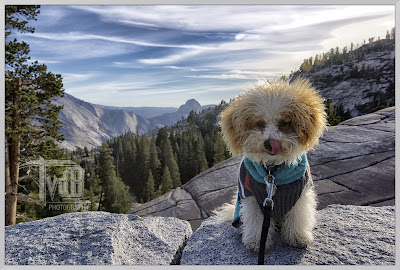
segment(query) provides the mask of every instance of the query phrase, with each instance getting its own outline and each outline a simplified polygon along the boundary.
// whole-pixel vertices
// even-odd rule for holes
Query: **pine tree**
[[[214,133],[209,133],[211,134],[206,134],[204,138],[204,150],[205,154],[208,164],[209,167],[212,167],[214,163],[215,147],[214,143],[213,138],[217,138],[216,137]]]
[[[325,110],[327,115],[328,121],[328,122],[331,126],[338,125],[341,121],[341,117],[336,115],[338,114],[337,113],[338,105],[331,106],[332,102],[333,102],[332,99],[328,98],[324,103],[325,103]]]
[[[194,139],[193,146],[194,158],[193,163],[194,161],[193,168],[194,168],[192,177],[207,169],[208,167],[207,162],[204,151],[204,143],[202,138],[198,131],[195,134],[196,137]]]
[[[154,179],[151,171],[150,169],[149,174],[146,184],[146,190],[145,201],[149,201],[155,198],[156,194],[154,187]]]
[[[165,140],[162,150],[162,158],[164,165],[164,166],[168,167],[169,173],[170,171],[170,177],[172,178],[173,188],[181,186],[181,182],[179,170],[176,159],[173,153],[172,147],[170,143],[168,136]],[[166,188],[164,184],[164,188]]]
[[[226,149],[225,144],[220,134],[219,133],[216,137],[216,141],[214,147],[215,151],[214,160],[213,166],[225,160],[226,159],[225,155],[225,151]]]
[[[186,183],[190,178],[189,177],[189,166],[188,166],[190,159],[190,155],[189,150],[188,141],[181,133],[181,143],[179,157],[179,166],[181,179],[182,183]]]
[[[124,183],[130,186],[131,190],[134,190],[136,177],[134,170],[136,166],[136,145],[134,141],[135,139],[134,137],[124,136],[118,144],[119,153],[121,153],[119,165],[120,175]]]
[[[168,137],[168,133],[165,127],[158,130],[155,143],[157,147],[160,151],[159,155],[160,153],[161,155],[162,146],[164,145],[165,141]],[[164,167],[163,161],[161,161],[162,168]],[[160,159],[161,160],[161,156]]]
[[[128,191],[128,187],[124,185],[121,179],[116,176],[114,162],[111,150],[105,142],[100,150],[99,159],[99,167],[97,168],[97,172],[102,188],[102,196],[100,203],[103,209],[110,212],[121,213],[126,213],[130,209],[131,205],[131,199]]]
[[[172,149],[175,156],[177,156],[179,152],[179,147],[178,145],[176,135],[175,137],[174,132],[173,129],[170,133],[169,139],[171,144]]]
[[[163,172],[161,184],[161,190],[162,194],[169,192],[173,187],[173,183],[171,177],[170,172],[167,166],[165,166]]]
[[[131,177],[133,173],[135,182],[130,186],[135,189],[133,190],[139,201],[143,200],[145,187],[148,176],[149,168],[150,152],[149,145],[149,141],[147,137],[143,135],[139,140],[139,146],[137,150],[136,160],[135,167],[131,175]]]
[[[154,178],[154,185],[157,186],[160,184],[161,180],[161,163],[158,157],[157,146],[156,148],[154,136],[150,141],[149,166],[150,170]]]
[[[161,184],[160,184],[158,188],[155,192],[155,198],[160,197],[163,193],[162,192],[163,188]]]
[[[6,6],[5,30],[5,136],[6,155],[5,159],[6,213],[6,225],[16,224],[16,217],[19,171],[19,164],[29,156],[41,156],[46,159],[58,159],[63,157],[63,150],[58,147],[55,141],[63,141],[63,136],[58,133],[61,126],[58,115],[62,107],[51,103],[56,97],[63,97],[62,80],[61,75],[48,72],[46,65],[39,65],[37,61],[28,65],[29,55],[29,45],[16,39],[9,39],[13,32],[34,32],[34,28],[27,26],[29,20],[36,20],[40,6]]]

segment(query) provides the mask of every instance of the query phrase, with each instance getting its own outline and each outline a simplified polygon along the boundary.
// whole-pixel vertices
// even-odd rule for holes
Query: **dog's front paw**
[[[313,236],[311,232],[306,232],[302,234],[292,235],[290,236],[292,237],[284,237],[284,241],[292,247],[295,248],[304,249],[311,245],[313,241]]]
[[[243,239],[243,242],[246,247],[249,251],[250,253],[254,254],[258,254],[259,252],[259,241],[255,242],[253,241],[245,243]],[[272,245],[272,241],[268,240],[266,242],[265,249],[265,253],[266,253],[271,249]]]
[[[290,244],[291,247],[301,249],[305,249],[312,244],[312,241],[306,241],[302,240],[300,241],[296,240]]]

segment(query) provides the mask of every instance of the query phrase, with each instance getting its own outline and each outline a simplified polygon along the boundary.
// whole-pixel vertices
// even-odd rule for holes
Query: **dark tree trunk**
[[[9,138],[10,143],[7,152],[9,151],[8,155],[9,171],[9,180],[7,180],[7,166],[6,169],[6,215],[5,226],[17,224],[16,223],[17,197],[18,190],[18,186],[20,155],[20,138],[19,131],[18,131]],[[21,124],[21,111],[22,110],[18,109],[13,113],[12,130],[15,131],[20,128]],[[17,87],[13,94],[13,104],[19,106],[20,100],[19,91],[22,86],[22,80],[23,79],[19,78]],[[7,156],[6,158],[6,164],[7,162]]]

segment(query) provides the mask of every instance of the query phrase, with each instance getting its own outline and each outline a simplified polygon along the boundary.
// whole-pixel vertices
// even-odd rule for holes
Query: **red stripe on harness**
[[[245,180],[245,186],[248,190],[252,191],[248,185],[248,177],[246,173]]]

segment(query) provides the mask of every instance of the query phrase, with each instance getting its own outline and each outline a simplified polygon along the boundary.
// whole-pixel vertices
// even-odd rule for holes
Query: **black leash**
[[[270,225],[271,213],[274,206],[274,201],[273,203],[272,197],[275,193],[276,192],[275,177],[271,174],[269,169],[268,175],[264,178],[265,181],[268,194],[267,199],[266,197],[263,204],[264,220],[263,218],[262,230],[260,240],[259,252],[258,257],[258,265],[264,265],[265,247],[269,229]]]
[[[264,213],[264,217],[262,226],[262,230],[261,234],[259,251],[258,258],[258,265],[264,265],[264,263],[265,247],[267,238],[270,225],[270,221],[272,208],[272,203],[268,203],[267,205],[263,206]]]

